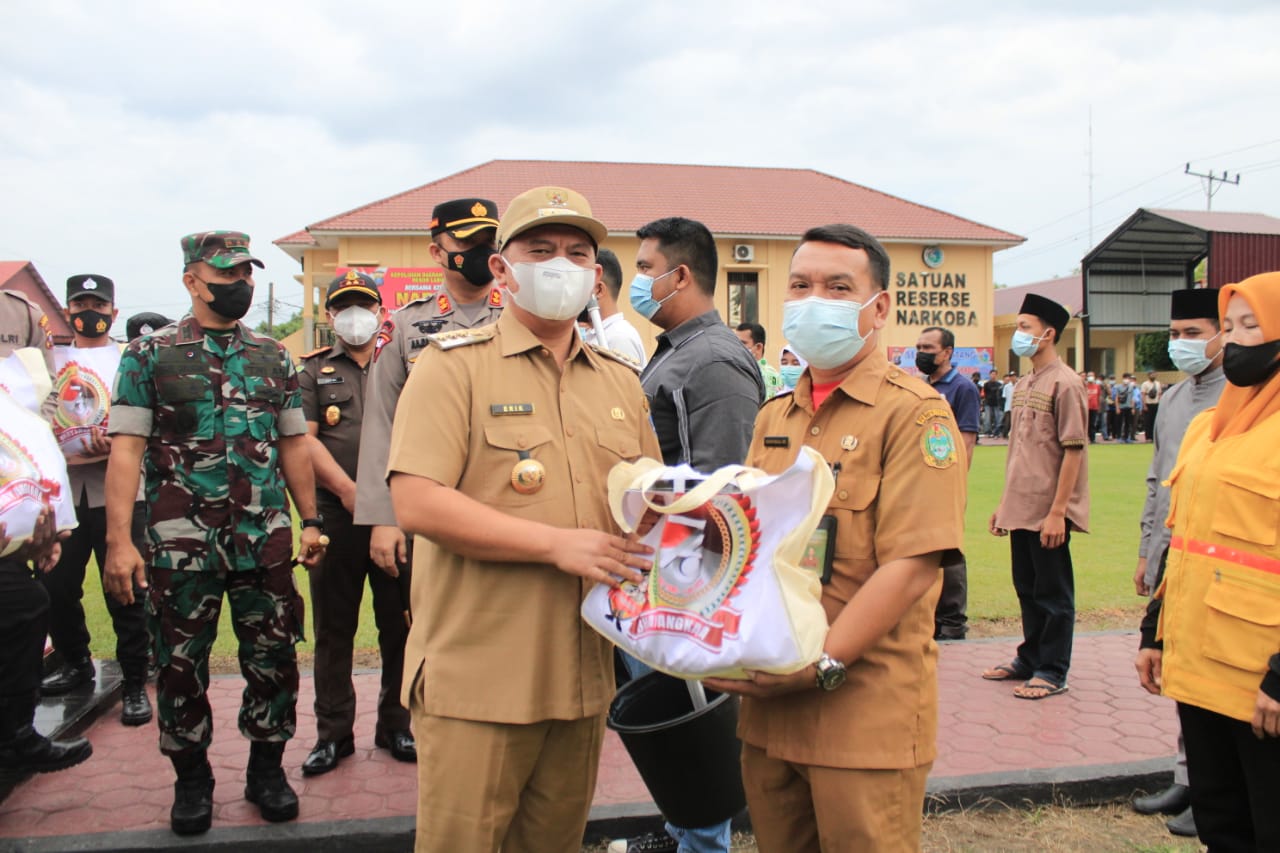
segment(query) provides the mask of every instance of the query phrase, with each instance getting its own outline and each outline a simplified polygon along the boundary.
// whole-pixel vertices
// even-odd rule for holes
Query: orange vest
[[[1163,638],[1163,693],[1173,698],[1243,721],[1251,721],[1258,691],[1272,655],[1280,651],[1280,453],[1280,415],[1273,416],[1244,433],[1217,441],[1209,440],[1212,408],[1195,417],[1188,429],[1170,479],[1171,505],[1168,526],[1173,529],[1165,576],[1159,592],[1163,599],[1158,637]]]

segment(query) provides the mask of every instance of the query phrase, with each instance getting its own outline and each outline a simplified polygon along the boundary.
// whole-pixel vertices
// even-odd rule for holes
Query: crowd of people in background
[[[365,579],[372,589],[384,669],[373,745],[418,768],[417,850],[577,849],[592,801],[606,710],[614,693],[613,649],[577,617],[588,586],[642,581],[651,550],[610,523],[606,475],[619,458],[656,457],[705,472],[739,462],[779,474],[805,445],[824,454],[837,483],[827,514],[839,523],[831,584],[821,587],[830,626],[820,660],[796,673],[705,682],[742,698],[742,779],[760,850],[918,849],[926,779],[936,753],[938,644],[966,638],[967,566],[961,550],[968,471],[981,438],[1010,441],[1003,490],[987,530],[1006,538],[1024,638],[1014,657],[980,673],[987,680],[1016,682],[1012,696],[1035,702],[1067,692],[1076,611],[1070,535],[1088,532],[1088,444],[1153,442],[1135,591],[1153,597],[1137,662],[1143,688],[1176,697],[1187,749],[1174,787],[1134,807],[1176,814],[1169,827],[1241,848],[1280,849],[1280,822],[1267,806],[1280,791],[1280,656],[1274,630],[1280,587],[1255,572],[1278,574],[1276,478],[1249,467],[1272,457],[1280,397],[1280,273],[1173,299],[1170,356],[1188,378],[1171,389],[1158,375],[1079,373],[1058,358],[1068,309],[1033,293],[1023,301],[1011,347],[1030,371],[965,375],[954,365],[955,333],[929,326],[916,343],[916,378],[889,361],[879,336],[888,321],[888,252],[867,232],[842,224],[810,228],[793,255],[783,306],[785,344],[775,368],[761,324],[726,324],[714,305],[718,263],[713,235],[697,221],[671,216],[645,225],[626,299],[659,333],[651,358],[619,310],[623,273],[587,200],[569,188],[539,187],[517,196],[503,216],[486,198],[445,201],[432,212],[432,257],[446,269],[443,289],[387,317],[375,280],[354,270],[330,282],[323,304],[337,340],[294,364],[282,346],[240,324],[252,298],[255,259],[242,232],[206,231],[181,238],[189,313],[174,324],[157,316],[119,356],[110,420],[76,484],[77,535],[58,540],[46,514],[21,552],[0,562],[0,623],[15,640],[0,652],[0,768],[58,771],[92,756],[87,740],[49,741],[31,728],[37,697],[67,693],[95,678],[80,599],[88,553],[97,553],[125,679],[121,723],[140,727],[154,717],[145,682],[148,662],[158,673],[154,718],[176,778],[170,826],[182,836],[207,832],[214,816],[208,661],[224,596],[230,605],[246,681],[238,728],[251,743],[244,795],[269,822],[296,819],[299,803],[281,762],[295,729],[302,605],[291,578],[298,562],[309,571],[316,641],[316,737],[302,774],[331,773],[354,751],[353,643]],[[115,313],[113,282],[98,275],[68,280],[68,314],[79,350],[104,349]],[[609,851],[728,851],[729,821],[615,840]],[[50,349],[31,305],[1,300],[16,345]],[[1209,623],[1239,643],[1197,649],[1185,632]],[[63,663],[42,675],[37,653],[47,629]],[[1221,552],[1232,588],[1204,587]],[[1214,491],[1219,501],[1177,504],[1191,487]],[[649,672],[641,662],[623,658],[620,682]],[[1226,382],[1217,414],[1193,420]],[[933,501],[929,524],[918,523],[920,494]],[[562,413],[553,431],[534,415]],[[295,548],[290,507],[302,520]]]

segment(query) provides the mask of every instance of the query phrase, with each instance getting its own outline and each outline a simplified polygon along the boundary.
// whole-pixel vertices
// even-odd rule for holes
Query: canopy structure
[[[1168,327],[1170,295],[1173,290],[1195,287],[1194,272],[1201,259],[1208,258],[1208,287],[1217,287],[1258,273],[1280,269],[1280,219],[1258,213],[1244,213],[1140,209],[1101,242],[1083,260],[1085,329],[1111,329],[1159,330]]]

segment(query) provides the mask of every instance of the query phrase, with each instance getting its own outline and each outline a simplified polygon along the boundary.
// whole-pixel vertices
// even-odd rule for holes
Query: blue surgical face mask
[[[873,303],[885,291],[879,291],[864,303],[829,299],[813,296],[798,300],[784,302],[783,334],[793,350],[810,364],[820,369],[832,369],[848,363],[860,352],[866,341],[859,329],[860,311]]]
[[[1031,357],[1037,352],[1039,344],[1048,334],[1047,330],[1039,337],[1033,336],[1029,333],[1019,330],[1014,333],[1011,343],[1011,348],[1015,354],[1021,357]]]
[[[1208,339],[1188,339],[1182,338],[1168,341],[1168,353],[1170,358],[1179,370],[1192,376],[1198,375],[1206,370],[1213,360],[1206,356],[1207,345],[1218,336]]]
[[[805,368],[800,365],[781,365],[779,368],[779,373],[782,380],[787,387],[794,388],[803,372]]]
[[[629,286],[629,299],[632,306],[643,317],[650,320],[654,317],[664,303],[676,295],[678,291],[674,290],[661,300],[655,300],[652,295],[653,286],[655,282],[675,272],[680,267],[676,267],[656,277],[640,274],[635,275]]]

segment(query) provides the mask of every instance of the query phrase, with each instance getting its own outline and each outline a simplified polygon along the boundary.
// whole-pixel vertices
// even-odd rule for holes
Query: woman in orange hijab
[[[1217,406],[1200,414],[1189,426],[1171,476],[1170,542],[1164,579],[1143,628],[1142,649],[1136,662],[1142,686],[1177,699],[1186,751],[1195,825],[1210,851],[1280,850],[1280,272],[1272,272],[1222,287],[1219,297],[1227,384]]]

